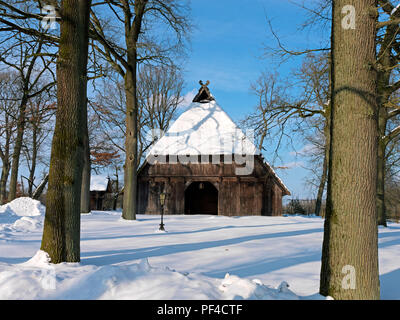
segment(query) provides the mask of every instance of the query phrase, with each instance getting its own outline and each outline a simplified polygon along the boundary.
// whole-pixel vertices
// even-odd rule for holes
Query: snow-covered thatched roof
[[[166,133],[155,144],[150,150],[147,155],[147,159],[152,156],[181,155],[231,155],[262,156],[260,152],[253,143],[254,137],[251,132],[244,133],[218,104],[207,88],[207,84],[202,86],[192,103],[185,112],[181,114]],[[263,165],[270,169],[273,176],[277,177],[277,181],[287,195],[291,193],[279,177],[268,163],[263,161]]]
[[[91,175],[90,187],[90,191],[107,191],[109,180],[107,177],[99,175]]]
[[[215,101],[210,101],[203,103],[194,102],[190,106],[173,124],[165,135],[153,146],[148,155],[212,155],[235,154],[256,155],[260,154],[250,137],[247,137],[243,132]]]

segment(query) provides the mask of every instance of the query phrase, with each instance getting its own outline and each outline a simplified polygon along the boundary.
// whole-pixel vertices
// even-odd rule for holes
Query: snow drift
[[[318,294],[320,272],[321,250],[323,238],[323,219],[319,217],[289,216],[285,217],[273,217],[257,216],[235,217],[197,215],[186,216],[178,215],[163,216],[167,232],[158,232],[160,215],[138,215],[135,221],[121,220],[121,212],[106,212],[96,211],[81,217],[81,262],[52,265],[46,252],[39,251],[41,242],[44,207],[34,201],[22,200],[30,203],[20,217],[8,206],[2,206],[0,215],[8,222],[0,222],[0,299],[151,299],[155,300],[196,299],[214,300],[239,299],[325,299]],[[400,225],[395,223],[389,223],[387,228],[379,228],[379,256],[382,299],[399,299],[400,275],[400,260],[398,254],[400,247]],[[36,209],[41,213],[37,216],[31,215]],[[37,224],[30,226],[28,221]]]
[[[39,230],[43,225],[43,221],[45,213],[45,207],[39,201],[26,197],[22,197],[14,200],[4,205],[0,206],[0,230],[13,231],[17,231],[26,232]]]
[[[45,214],[45,207],[37,200],[27,197],[22,197],[14,200],[4,205],[0,206],[0,215],[4,213],[19,216],[39,216]]]
[[[265,300],[300,299],[297,295],[288,289],[288,285],[285,281],[277,288],[270,287],[263,284],[258,280],[250,280],[227,274],[224,279],[216,279],[193,273],[182,273],[168,267],[152,267],[146,258],[139,262],[126,266],[107,265],[102,267],[90,266],[85,266],[78,263],[65,263],[57,265],[52,265],[47,253],[39,250],[30,260],[24,263],[13,265],[0,264],[0,299],[108,299],[159,300],[166,299],[191,300],[195,299],[232,300],[242,299]]]

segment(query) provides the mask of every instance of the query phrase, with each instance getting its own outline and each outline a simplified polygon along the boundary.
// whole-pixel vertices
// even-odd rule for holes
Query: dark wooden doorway
[[[185,214],[199,214],[218,215],[218,191],[212,183],[208,182],[194,182],[185,190]]]

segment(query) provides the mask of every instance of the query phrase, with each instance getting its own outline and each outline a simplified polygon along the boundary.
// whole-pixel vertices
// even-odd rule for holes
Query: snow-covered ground
[[[45,252],[39,251],[43,226],[44,206],[25,197],[5,206],[0,206],[0,299],[217,299],[322,299],[318,294],[321,250],[323,231],[323,219],[316,217],[232,217],[210,216],[165,216],[166,232],[158,231],[160,216],[138,216],[136,221],[123,221],[120,212],[96,212],[82,216],[81,251],[81,262],[51,265]],[[400,224],[389,224],[388,228],[379,228],[381,299],[400,299]]]

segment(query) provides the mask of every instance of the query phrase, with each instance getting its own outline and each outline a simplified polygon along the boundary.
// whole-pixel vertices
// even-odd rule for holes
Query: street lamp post
[[[165,231],[164,226],[163,220],[164,208],[166,195],[163,191],[160,195],[161,214],[161,221],[159,230],[164,231]]]

